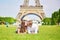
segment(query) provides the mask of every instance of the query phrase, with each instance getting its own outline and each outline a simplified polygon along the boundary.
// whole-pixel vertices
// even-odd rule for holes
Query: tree
[[[52,15],[52,20],[51,23],[52,21],[52,25],[54,25],[58,24],[59,26],[60,20],[60,8],[57,12],[56,10]]]
[[[10,24],[14,23],[15,21],[16,23],[16,19],[15,19],[11,17],[0,17],[0,24],[3,22],[8,22]]]
[[[58,26],[60,23],[60,10],[59,8],[58,19]]]
[[[51,18],[45,18],[43,21],[43,25],[51,25]]]

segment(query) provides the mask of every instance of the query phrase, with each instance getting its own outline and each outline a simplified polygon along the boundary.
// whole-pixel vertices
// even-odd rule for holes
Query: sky
[[[4,16],[11,17],[15,18],[18,13],[20,9],[20,5],[22,5],[24,1],[25,0],[0,0],[0,16],[2,16],[6,17]],[[40,4],[43,5],[43,9],[45,13],[46,18],[47,17],[51,17],[51,16],[53,12],[58,10],[60,7],[60,0],[40,0]],[[29,5],[34,5],[34,1],[32,0],[30,0]]]

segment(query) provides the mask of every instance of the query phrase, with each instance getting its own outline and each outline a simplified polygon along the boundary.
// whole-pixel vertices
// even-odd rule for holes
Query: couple
[[[31,20],[27,21],[23,20],[21,21],[21,25],[19,25],[17,32],[20,33],[24,33],[33,34],[37,34],[38,32],[38,25],[37,21],[33,21]]]

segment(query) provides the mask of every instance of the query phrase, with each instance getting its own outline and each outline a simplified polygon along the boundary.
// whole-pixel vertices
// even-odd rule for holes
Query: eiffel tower
[[[21,19],[22,21],[24,17],[29,14],[33,14],[37,15],[42,21],[44,18],[44,14],[43,7],[40,3],[40,0],[34,0],[35,2],[35,6],[29,6],[29,0],[24,0],[24,1],[23,5],[20,5],[20,9],[18,13],[16,18],[18,22],[19,20],[21,23]]]

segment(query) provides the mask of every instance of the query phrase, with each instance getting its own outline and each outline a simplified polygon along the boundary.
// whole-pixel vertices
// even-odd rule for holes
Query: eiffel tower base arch
[[[39,16],[42,21],[44,17],[44,12],[42,8],[40,7],[35,7],[37,8],[32,7],[30,8],[26,7],[25,9],[25,7],[21,7],[21,8],[17,16],[17,20],[19,20],[21,22],[23,16],[29,14],[35,14]]]

